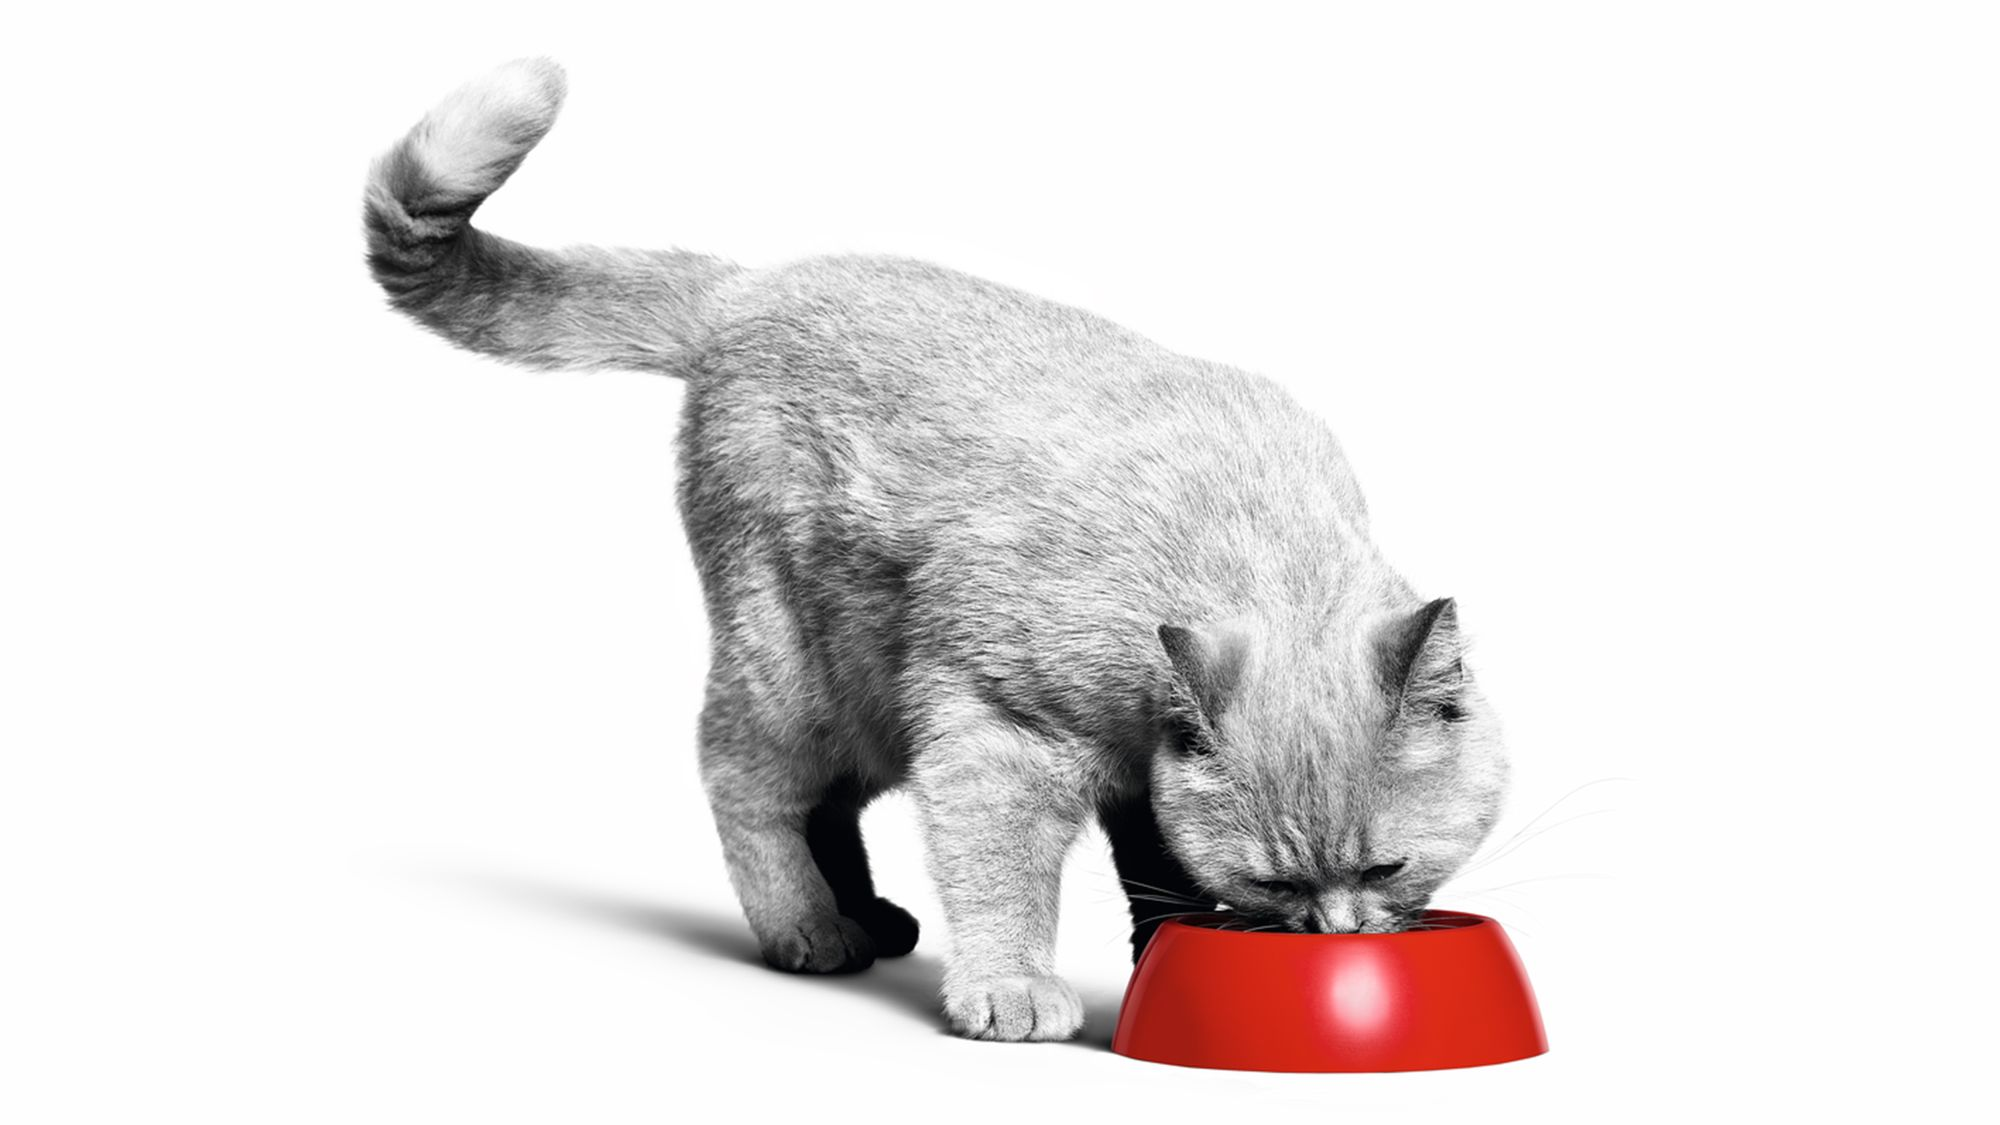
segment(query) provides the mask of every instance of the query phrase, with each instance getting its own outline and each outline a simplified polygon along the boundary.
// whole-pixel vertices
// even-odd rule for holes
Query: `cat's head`
[[[1160,627],[1159,633],[1172,673],[1164,736],[1153,765],[1153,804],[1161,829],[1177,858],[1206,890],[1253,921],[1313,932],[1385,932],[1404,928],[1484,840],[1499,812],[1507,770],[1496,721],[1466,668],[1454,602],[1443,598],[1414,609],[1375,614],[1310,638],[1255,622]]]

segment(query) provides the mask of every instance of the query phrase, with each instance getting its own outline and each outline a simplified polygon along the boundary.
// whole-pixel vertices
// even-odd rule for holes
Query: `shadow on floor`
[[[664,939],[721,959],[761,969],[765,967],[748,926],[738,913],[674,906],[515,877],[469,876],[455,880],[496,898],[530,908]],[[797,977],[802,986],[835,989],[893,1006],[944,1034],[938,999],[942,968],[938,956],[920,949],[907,956],[879,961],[867,971],[851,974]],[[1121,998],[1114,990],[1080,988],[1086,1014],[1085,1027],[1075,1043],[1096,1049],[1108,1049]],[[941,940],[927,931],[922,938],[927,943]]]

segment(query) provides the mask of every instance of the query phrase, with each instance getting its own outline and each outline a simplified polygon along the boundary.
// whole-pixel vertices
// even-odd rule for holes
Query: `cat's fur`
[[[1215,901],[1292,929],[1377,932],[1403,926],[1483,838],[1496,816],[1506,770],[1493,719],[1464,666],[1454,604],[1418,598],[1368,541],[1365,506],[1336,440],[1270,382],[1170,352],[1092,315],[933,266],[891,258],[835,257],[752,271],[694,253],[531,249],[476,231],[467,220],[552,125],[563,91],[558,68],[524,60],[458,90],[377,164],[365,200],[371,266],[396,307],[455,344],[537,368],[629,366],[686,378],[680,502],[707,598],[714,652],[700,728],[700,762],[735,887],[768,961],[799,972],[850,971],[915,944],[916,922],[874,892],[857,824],[862,805],[890,786],[912,790],[951,934],[943,1005],[959,1033],[994,1039],[1066,1039],[1082,1021],[1077,994],[1051,970],[1062,860],[1082,824],[1100,817],[1132,894],[1136,951],[1157,916]]]

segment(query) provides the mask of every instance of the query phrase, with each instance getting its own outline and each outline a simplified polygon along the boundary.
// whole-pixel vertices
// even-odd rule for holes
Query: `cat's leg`
[[[808,843],[808,820],[827,783],[817,766],[807,724],[776,710],[770,690],[752,690],[719,651],[701,721],[701,770],[733,885],[768,964],[787,971],[822,973],[858,971],[873,963],[876,944],[860,923],[843,915]]]
[[[866,799],[857,783],[845,779],[830,786],[808,816],[805,835],[814,861],[832,891],[840,914],[859,923],[872,939],[877,957],[898,957],[912,951],[918,938],[918,923],[905,909],[876,894],[859,820]]]
[[[993,714],[962,717],[926,737],[913,765],[912,787],[921,813],[929,862],[947,916],[951,942],[943,985],[945,1012],[954,1032],[968,1037],[1011,1041],[1070,1039],[1080,1029],[1084,1009],[1074,988],[1054,974],[1053,960],[1063,860],[1087,813],[1076,794],[1057,781],[1058,745]]]
[[[1159,830],[1148,792],[1106,802],[1099,810],[1100,821],[1110,841],[1115,867],[1126,893],[1133,922],[1133,954],[1135,962],[1162,921],[1178,914],[1207,912],[1216,906],[1213,897],[1204,892],[1172,853]]]

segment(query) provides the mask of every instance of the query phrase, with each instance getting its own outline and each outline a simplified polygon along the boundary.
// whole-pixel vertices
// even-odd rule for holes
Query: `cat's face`
[[[1498,815],[1507,772],[1496,721],[1463,665],[1453,603],[1442,599],[1414,611],[1369,620],[1352,640],[1284,649],[1249,625],[1160,631],[1175,673],[1175,703],[1153,770],[1154,808],[1165,837],[1184,866],[1210,893],[1254,923],[1310,932],[1384,932],[1404,928],[1483,841]]]

